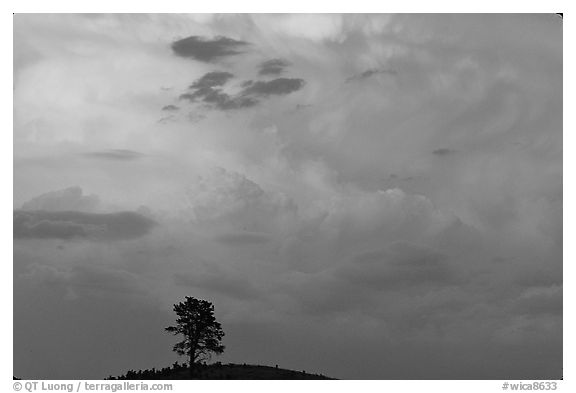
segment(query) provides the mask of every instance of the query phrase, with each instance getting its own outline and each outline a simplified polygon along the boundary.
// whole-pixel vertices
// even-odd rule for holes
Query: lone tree
[[[214,307],[211,302],[186,296],[185,301],[174,305],[174,310],[177,315],[176,325],[164,328],[175,335],[184,335],[184,340],[174,345],[173,350],[180,355],[189,356],[189,361],[190,373],[193,373],[193,368],[198,362],[209,359],[212,353],[219,354],[223,353],[225,348],[221,343],[224,333],[219,322],[217,322],[214,316]]]

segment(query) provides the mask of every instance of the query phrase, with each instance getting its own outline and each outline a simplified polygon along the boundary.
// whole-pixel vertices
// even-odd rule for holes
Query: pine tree
[[[173,350],[180,355],[188,356],[190,373],[192,374],[194,366],[199,362],[209,359],[212,353],[219,354],[223,353],[225,347],[221,343],[224,333],[219,322],[216,321],[214,314],[214,306],[210,302],[192,297],[186,296],[185,301],[174,305],[174,310],[177,315],[176,325],[164,328],[175,335],[181,335],[185,338],[174,345]]]

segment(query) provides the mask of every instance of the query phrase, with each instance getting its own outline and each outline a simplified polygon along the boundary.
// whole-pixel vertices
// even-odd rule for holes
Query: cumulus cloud
[[[109,241],[126,240],[140,237],[145,235],[154,227],[155,222],[151,219],[134,212],[102,213],[90,213],[74,211],[31,211],[15,210],[14,215],[14,237],[25,239],[61,239],[65,240],[78,239]]]
[[[280,223],[285,223],[293,219],[297,214],[297,207],[293,200],[283,193],[264,190],[260,185],[240,173],[222,168],[215,168],[188,186],[186,191],[187,205],[181,214],[184,214],[198,222],[206,224],[217,222],[225,222],[228,228],[241,229],[242,233],[232,233],[222,234],[220,239],[224,241],[240,241],[259,238],[263,240],[268,229],[274,228]]]
[[[173,42],[171,46],[175,54],[182,57],[192,58],[199,61],[206,62],[213,62],[218,60],[223,57],[237,55],[244,52],[249,43],[227,37],[221,36],[210,39],[211,38],[196,36],[191,36]]]

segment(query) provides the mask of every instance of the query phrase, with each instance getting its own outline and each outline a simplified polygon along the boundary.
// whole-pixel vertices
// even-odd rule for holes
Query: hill
[[[178,380],[197,379],[220,380],[224,379],[239,380],[329,380],[334,379],[318,374],[311,374],[304,371],[297,371],[267,366],[240,364],[222,364],[218,362],[217,363],[206,365],[197,365],[193,376],[190,375],[189,370],[185,364],[174,363],[172,367],[168,367],[160,369],[151,369],[135,371],[131,370],[124,375],[116,377],[111,376],[105,379],[112,380]]]

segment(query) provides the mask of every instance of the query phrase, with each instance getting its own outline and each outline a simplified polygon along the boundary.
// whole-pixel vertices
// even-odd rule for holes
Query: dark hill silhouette
[[[190,374],[189,369],[186,364],[180,364],[176,362],[172,366],[159,369],[154,368],[150,369],[136,371],[130,370],[126,374],[117,377],[111,376],[105,379],[112,380],[176,380],[197,379],[220,380],[224,379],[241,380],[329,380],[335,378],[330,378],[323,375],[306,373],[305,371],[294,371],[276,367],[241,364],[222,364],[219,362],[212,364],[200,364],[196,365],[193,375]]]

